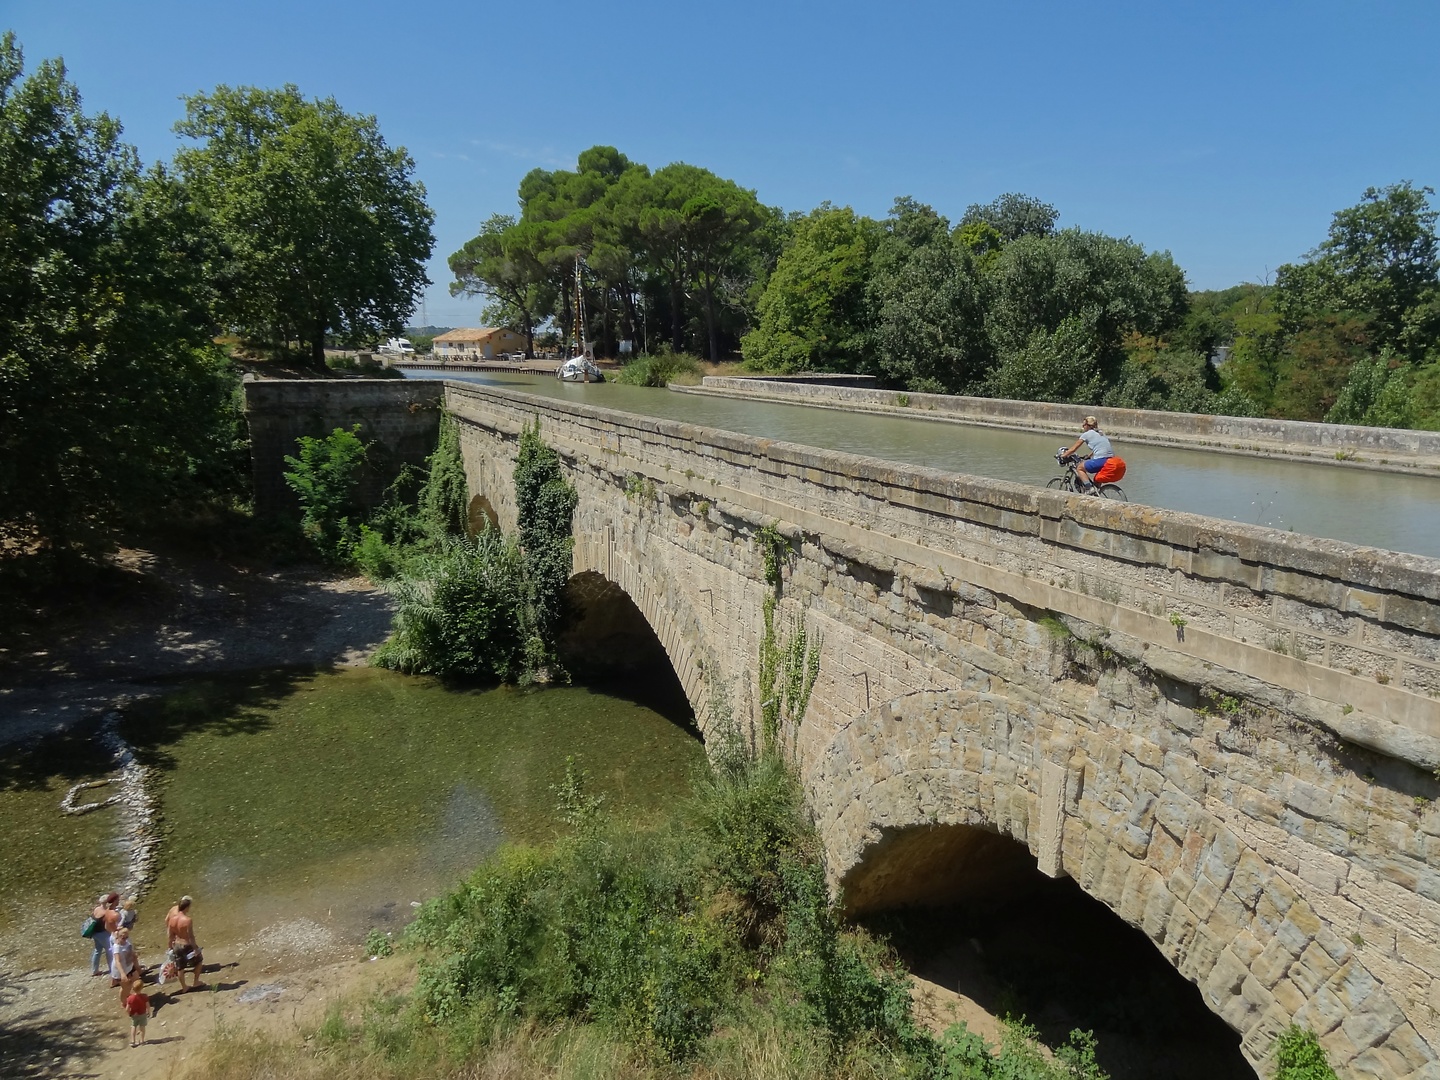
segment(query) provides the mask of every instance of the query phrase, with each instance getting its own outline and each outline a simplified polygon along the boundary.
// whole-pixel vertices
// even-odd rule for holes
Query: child
[[[133,985],[131,995],[125,999],[126,1010],[131,1020],[131,1047],[146,1043],[146,1028],[151,1007],[150,999],[143,991],[141,983],[137,980]]]

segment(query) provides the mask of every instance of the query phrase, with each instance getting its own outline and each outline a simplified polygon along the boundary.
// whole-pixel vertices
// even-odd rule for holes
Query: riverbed
[[[163,912],[180,894],[194,895],[197,926],[210,960],[253,953],[313,962],[357,953],[369,930],[399,931],[418,903],[455,883],[504,841],[538,844],[554,836],[558,825],[555,792],[571,756],[613,814],[638,819],[661,812],[687,791],[689,778],[704,760],[703,746],[682,715],[667,715],[621,695],[577,687],[468,689],[357,666],[323,674],[283,670],[180,681],[167,695],[130,707],[119,729],[149,771],[163,819],[159,875],[142,900],[136,936],[142,960],[155,961],[163,947]],[[59,803],[69,785],[105,775],[109,764],[91,749],[82,730],[8,755],[0,788],[0,826],[9,840],[0,872],[0,955],[9,967],[80,963],[87,946],[76,930],[95,897],[125,876],[115,806],[77,817],[60,814]]]

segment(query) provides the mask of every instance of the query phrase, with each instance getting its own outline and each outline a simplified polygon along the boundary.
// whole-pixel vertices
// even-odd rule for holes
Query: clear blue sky
[[[685,2],[411,3],[244,0],[233,4],[3,0],[0,26],[17,31],[29,64],[62,55],[88,109],[116,115],[147,162],[172,155],[181,96],[223,83],[274,86],[292,81],[311,97],[334,96],[347,110],[375,114],[388,141],[409,149],[438,218],[427,311],[433,324],[473,325],[481,302],[450,298],[445,260],[492,213],[513,211],[518,180],[532,167],[571,167],[586,146],[608,143],[655,168],[679,159],[709,168],[787,210],[807,210],[826,200],[882,217],[897,195],[912,195],[952,217],[1005,191],[1023,191],[1056,205],[1062,224],[1130,236],[1151,249],[1169,249],[1198,289],[1258,280],[1323,240],[1332,212],[1356,202],[1365,188],[1406,179],[1440,188],[1440,2],[1338,2],[953,2],[949,3]]]

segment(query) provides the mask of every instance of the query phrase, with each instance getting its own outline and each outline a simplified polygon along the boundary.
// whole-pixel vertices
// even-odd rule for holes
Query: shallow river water
[[[551,837],[557,826],[554,791],[572,754],[615,813],[641,816],[657,812],[688,791],[688,778],[705,757],[698,737],[646,705],[582,688],[461,690],[376,669],[358,668],[331,674],[273,673],[185,683],[166,699],[134,708],[120,730],[154,770],[164,821],[160,876],[142,902],[137,936],[141,958],[151,963],[163,948],[163,912],[181,893],[193,894],[201,943],[221,952],[250,949],[282,954],[351,952],[370,929],[399,929],[419,902],[460,879],[503,840],[537,842]],[[0,866],[0,960],[79,965],[88,946],[76,933],[95,896],[123,876],[115,841],[116,808],[68,818],[58,808],[68,785],[103,774],[106,768],[77,736],[9,755],[0,778],[0,829],[8,840]]]
[[[1387,549],[1440,557],[1440,480],[1326,465],[1116,442],[1130,469],[1122,484],[1131,501]],[[1053,458],[1060,436],[691,394],[609,383],[588,385],[565,383],[548,376],[479,372],[454,378],[796,443],[979,476],[1040,485],[1058,473]]]

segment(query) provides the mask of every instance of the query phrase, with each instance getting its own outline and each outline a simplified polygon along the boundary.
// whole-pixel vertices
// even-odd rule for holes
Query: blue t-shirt
[[[1114,453],[1112,445],[1109,439],[1097,430],[1091,429],[1082,432],[1080,437],[1087,445],[1091,452],[1091,458],[1096,459],[1110,458]]]

